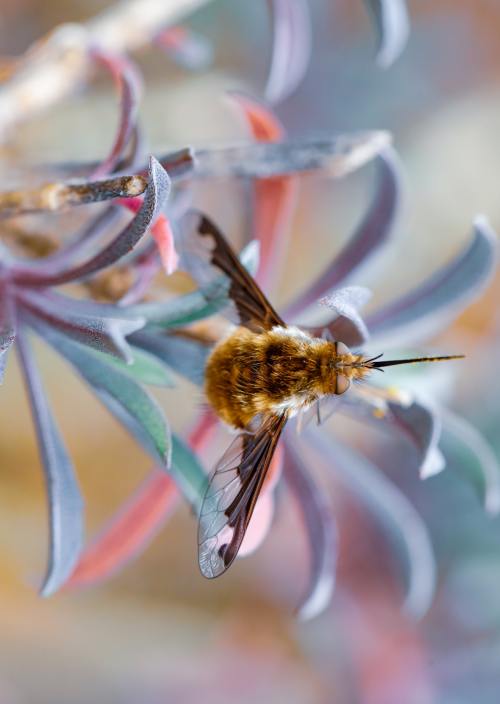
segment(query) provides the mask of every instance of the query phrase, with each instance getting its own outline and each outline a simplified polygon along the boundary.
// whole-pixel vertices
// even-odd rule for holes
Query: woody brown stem
[[[34,115],[77,90],[86,78],[93,61],[90,49],[96,47],[107,52],[124,53],[138,49],[147,43],[162,28],[178,22],[212,0],[122,0],[83,24],[63,24],[34,45],[17,64],[17,68],[0,88],[0,141],[4,140],[9,129],[17,123]]]

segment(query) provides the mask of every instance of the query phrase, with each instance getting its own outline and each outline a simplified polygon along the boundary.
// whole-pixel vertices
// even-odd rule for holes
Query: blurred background
[[[199,575],[196,560],[196,525],[186,506],[180,507],[146,553],[104,585],[41,600],[36,592],[46,555],[46,512],[41,472],[22,384],[12,355],[0,405],[0,704],[69,702],[178,703],[274,702],[327,704],[494,704],[500,690],[500,519],[487,517],[479,500],[457,469],[466,459],[454,456],[445,472],[422,483],[404,467],[404,455],[388,457],[383,442],[370,449],[381,465],[396,469],[390,476],[422,514],[432,537],[440,572],[435,605],[419,624],[401,612],[402,593],[391,546],[369,514],[331,477],[326,485],[337,509],[341,540],[337,590],[328,612],[308,623],[298,623],[293,615],[308,564],[302,536],[286,491],[278,492],[278,510],[270,535],[257,553],[237,564],[224,579],[209,583]],[[421,280],[459,249],[469,236],[474,216],[483,212],[500,231],[500,146],[498,127],[500,108],[500,3],[496,0],[410,0],[411,36],[403,55],[386,72],[374,65],[375,39],[364,4],[350,0],[312,1],[313,53],[309,71],[297,92],[276,109],[290,135],[314,132],[390,129],[405,169],[406,197],[399,232],[388,250],[356,283],[373,288],[377,305]],[[261,95],[270,58],[271,29],[265,1],[216,0],[190,17],[187,24],[208,39],[214,48],[213,65],[195,74],[178,67],[158,50],[144,49],[134,55],[146,78],[140,117],[152,151],[238,139],[246,134],[223,93],[236,87]],[[89,536],[93,534],[146,475],[150,462],[53,353],[37,347],[49,395],[75,463],[86,499]],[[317,174],[301,178],[301,193],[282,279],[271,293],[278,306],[313,278],[347,238],[367,206],[374,173],[370,165],[340,182]],[[88,87],[16,129],[4,151],[4,162],[14,154],[29,155],[29,161],[98,158],[110,147],[116,123],[116,98],[106,78],[97,76]],[[469,354],[468,370],[444,399],[476,425],[500,453],[497,355],[500,347],[497,306],[500,284],[498,277],[484,297],[435,342]],[[2,0],[0,7],[0,55],[19,55],[56,24],[86,20],[110,4],[93,0]],[[243,231],[246,215],[239,185],[214,182],[201,187],[195,202],[206,205],[237,238]],[[202,399],[195,388],[184,383],[179,390],[158,394],[178,431],[187,427]],[[345,426],[355,445],[356,426]]]

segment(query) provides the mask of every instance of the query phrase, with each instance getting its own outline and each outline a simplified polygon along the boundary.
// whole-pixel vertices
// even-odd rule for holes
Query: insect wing
[[[201,507],[198,536],[200,570],[205,577],[213,578],[222,574],[234,561],[242,542],[280,436],[287,419],[286,413],[279,416],[268,416],[254,433],[243,432],[238,436],[218,463],[213,473]]]
[[[285,326],[284,322],[271,305],[258,285],[242,264],[222,233],[206,216],[196,211],[190,211],[181,220],[181,255],[183,264],[209,297],[219,295],[225,286],[232,305],[232,314],[228,315],[234,322],[255,331],[269,330],[275,326]]]

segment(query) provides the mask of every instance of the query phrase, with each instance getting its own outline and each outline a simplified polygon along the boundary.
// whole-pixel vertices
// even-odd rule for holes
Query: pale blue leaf
[[[327,500],[324,493],[315,484],[308,469],[304,466],[300,451],[300,445],[295,443],[292,434],[288,432],[285,446],[284,476],[293,493],[302,516],[304,526],[308,539],[311,564],[309,582],[298,612],[299,618],[306,620],[316,617],[329,605],[334,590],[338,547],[338,536],[332,507]]]
[[[312,45],[311,28],[308,0],[270,0],[273,24],[273,40],[271,64],[265,92],[266,99],[271,103],[275,104],[281,102],[290,96],[300,84],[309,66]]]
[[[436,579],[436,567],[431,542],[424,522],[402,492],[384,476],[380,470],[366,458],[356,453],[337,441],[333,442],[326,434],[310,426],[299,438],[307,441],[307,455],[327,471],[335,470],[338,477],[349,487],[355,491],[359,498],[369,506],[401,548],[407,568],[407,589],[405,601],[405,610],[414,617],[422,617],[430,606],[434,595]]]
[[[56,331],[36,323],[34,327],[55,350],[69,361],[75,369],[90,386],[93,391],[126,429],[137,439],[147,452],[164,467],[170,466],[171,444],[170,432],[163,413],[160,407],[153,397],[126,373],[105,361],[102,355],[98,355],[79,344],[71,341]]]
[[[83,540],[83,503],[71,461],[63,442],[49,406],[26,338],[20,334],[17,341],[17,349],[29,399],[43,465],[50,513],[50,551],[47,571],[41,589],[42,596],[49,596],[59,589],[71,574],[79,557]]]
[[[367,6],[374,21],[379,40],[379,46],[377,56],[377,63],[383,68],[388,68],[399,56],[403,50],[407,42],[409,34],[409,18],[405,0],[365,0]]]
[[[403,340],[406,345],[428,338],[447,325],[469,305],[480,296],[491,281],[496,266],[498,255],[497,237],[484,218],[476,218],[471,240],[451,261],[433,274],[423,283],[386,306],[364,318],[372,337],[372,342],[376,341],[379,345],[382,339],[385,345],[397,344]]]

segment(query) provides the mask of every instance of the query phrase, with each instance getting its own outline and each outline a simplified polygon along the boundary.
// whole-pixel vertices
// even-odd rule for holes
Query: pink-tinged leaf
[[[102,531],[86,549],[65,586],[71,588],[97,583],[109,578],[144,551],[168,519],[177,503],[178,491],[173,480],[161,470],[153,470],[134,495],[112,518]]]
[[[375,195],[367,213],[348,243],[334,258],[321,276],[304,293],[300,295],[287,307],[286,318],[298,315],[321,298],[326,296],[354,273],[360,266],[365,264],[390,238],[395,228],[400,198],[400,178],[398,160],[394,152],[386,148],[376,159],[377,169],[377,182]]]
[[[32,355],[28,342],[24,334],[18,334],[17,349],[20,363],[29,399],[43,465],[50,513],[50,549],[47,571],[41,589],[41,596],[50,596],[62,586],[72,571],[79,557],[83,536],[83,503],[71,461],[63,442],[47,401]]]
[[[254,184],[254,206],[252,210],[254,214],[253,229],[260,246],[260,266],[255,278],[261,285],[266,286],[278,275],[279,265],[283,260],[288,235],[297,200],[299,183],[297,177],[284,176],[256,180]],[[241,109],[255,140],[265,143],[279,141],[284,137],[283,127],[271,110],[257,101],[239,93],[233,92],[229,95]]]
[[[160,214],[150,228],[151,233],[155,241],[163,267],[168,276],[177,269],[179,261],[174,242],[174,238],[169,219],[165,215]],[[119,199],[118,203],[123,206],[134,212],[138,212],[142,204],[142,197],[130,199]]]
[[[0,279],[0,384],[2,383],[7,359],[7,355],[10,348],[15,339],[16,334],[15,313],[15,305],[11,290],[7,281]]]
[[[155,36],[154,43],[161,48],[179,65],[192,71],[199,71],[205,69],[212,63],[214,54],[212,45],[206,38],[199,34],[184,26],[169,27]]]
[[[26,271],[21,274],[15,273],[16,283],[41,286],[52,286],[66,283],[88,277],[98,271],[114,264],[131,251],[141,239],[158,217],[170,191],[170,180],[166,172],[155,158],[151,156],[149,169],[148,184],[143,203],[136,215],[124,230],[94,256],[85,262],[65,271],[54,274],[44,273],[38,275],[36,271]]]
[[[297,451],[295,440],[289,433],[285,451],[285,477],[291,489],[300,512],[304,528],[308,539],[311,565],[308,585],[298,610],[299,617],[304,620],[312,619],[321,613],[329,604],[334,590],[338,547],[337,531],[332,507],[326,499],[324,493],[317,487]]]
[[[28,270],[34,270],[38,273],[42,272],[51,275],[65,270],[97,244],[107,233],[119,216],[119,209],[113,206],[109,206],[96,217],[92,218],[88,223],[79,230],[69,243],[64,245],[49,256],[31,261],[23,260],[22,265],[15,263],[12,268],[18,277]]]
[[[380,470],[366,458],[356,453],[337,441],[333,442],[327,434],[311,426],[299,437],[307,443],[307,457],[314,461],[326,471],[336,470],[336,476],[355,492],[358,496],[374,513],[402,549],[403,557],[407,570],[407,588],[404,606],[406,611],[415,618],[422,617],[430,606],[434,595],[436,580],[436,567],[431,542],[424,522],[402,492],[384,476]]]
[[[72,588],[93,584],[106,580],[122,569],[137,556],[142,554],[165,524],[175,508],[180,497],[177,483],[161,470],[153,470],[129,501],[117,511],[105,527],[84,552],[66,586]],[[215,420],[213,415],[207,412],[202,414],[190,434],[189,443],[193,451],[200,452],[210,439],[215,428]],[[186,477],[181,483],[189,501],[195,506],[201,503],[202,490],[198,486],[197,467],[196,472]],[[174,439],[172,462],[172,470],[178,473],[178,480],[183,470],[179,450],[181,449]],[[191,488],[186,491],[186,486],[191,481]]]
[[[92,54],[96,61],[110,72],[116,84],[120,99],[120,115],[117,133],[113,144],[108,155],[92,173],[92,177],[96,178],[113,172],[130,140],[137,123],[138,104],[141,91],[141,81],[139,72],[133,63],[125,57],[111,54],[95,49]]]
[[[447,409],[441,409],[441,414],[443,421],[444,439],[453,442],[453,452],[460,452],[461,465],[466,471],[466,475],[472,483],[481,485],[484,496],[484,504],[486,511],[492,515],[497,515],[500,511],[500,465],[491,446],[483,435],[471,424],[464,418],[453,413]],[[467,460],[463,460],[464,454]],[[453,468],[453,463],[449,463]]]
[[[409,24],[408,11],[404,0],[365,0],[367,6],[373,19],[379,38],[379,44],[377,56],[377,63],[383,68],[388,68],[399,56],[403,50],[407,42],[409,34]]]
[[[389,345],[394,341],[404,339],[407,345],[430,337],[456,317],[481,294],[491,281],[496,266],[498,255],[497,237],[484,218],[477,217],[475,221],[471,240],[451,261],[428,278],[425,282],[388,305],[367,316],[365,320],[373,339],[379,344],[381,340]]]
[[[125,313],[120,317],[121,310],[117,307],[101,305],[84,301],[74,300],[65,296],[42,290],[36,291],[26,290],[17,294],[17,300],[26,317],[31,321],[38,318],[65,335],[85,345],[117,357],[127,362],[133,359],[127,342],[126,337],[144,326],[146,319],[137,317],[133,318],[128,317]]]
[[[273,36],[272,59],[265,94],[267,100],[271,103],[279,103],[289,97],[297,88],[306,73],[310,60],[312,44],[312,36],[311,21],[309,11],[308,0],[269,0],[273,24]]]

